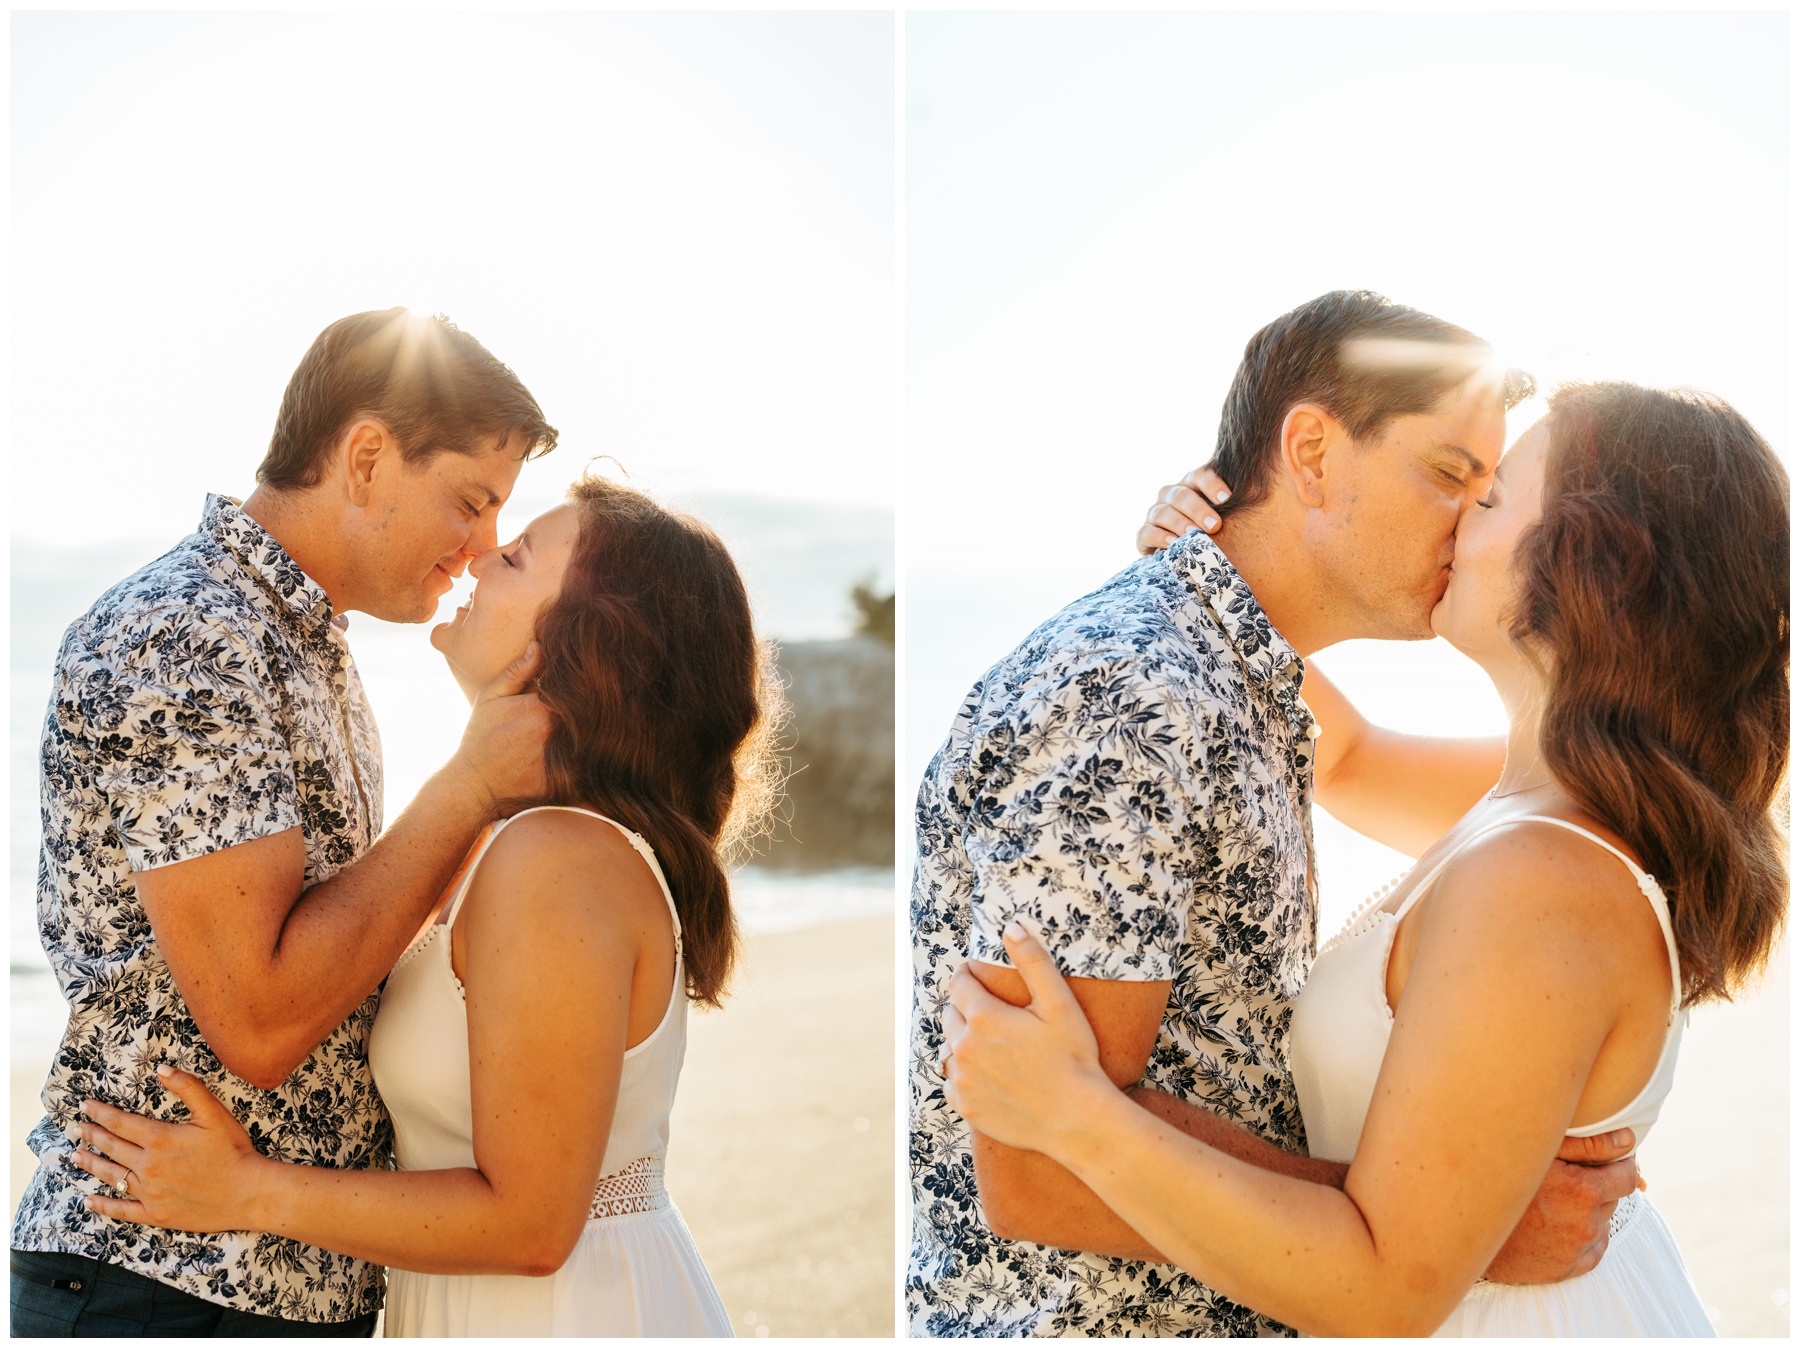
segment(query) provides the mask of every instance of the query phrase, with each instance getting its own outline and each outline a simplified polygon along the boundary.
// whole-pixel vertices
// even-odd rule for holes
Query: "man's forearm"
[[[1149,1087],[1137,1086],[1126,1092],[1134,1102],[1181,1131],[1226,1154],[1266,1170],[1341,1189],[1349,1168],[1347,1164],[1317,1159],[1282,1149],[1242,1125],[1235,1124],[1200,1106]]]
[[[364,856],[329,879],[304,890],[287,914],[266,953],[266,967],[228,1002],[234,1024],[217,1041],[256,1045],[249,1055],[252,1083],[267,1088],[279,1082],[346,1019],[380,983],[417,932],[491,815],[491,802],[466,779],[446,770],[430,778],[413,801]],[[218,1033],[202,1024],[209,1041]]]
[[[1001,1237],[1101,1255],[1164,1262],[1164,1257],[1072,1173],[1045,1155],[1008,1148],[976,1133],[974,1151],[977,1179],[984,1213],[991,1228]],[[1203,1108],[1154,1089],[1138,1086],[1126,1091],[1131,1100],[1173,1126],[1237,1158],[1278,1173],[1341,1188],[1348,1166],[1292,1154]]]
[[[1044,1154],[1006,1147],[976,1132],[972,1139],[976,1176],[983,1217],[990,1229],[1002,1239],[1024,1241],[1105,1256],[1164,1262],[1163,1256],[1068,1170]]]

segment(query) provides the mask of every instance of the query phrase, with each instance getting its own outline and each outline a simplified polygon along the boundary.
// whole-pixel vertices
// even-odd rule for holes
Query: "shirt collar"
[[[305,574],[278,541],[242,510],[242,501],[217,494],[208,494],[200,527],[252,574],[261,586],[309,633],[325,636],[335,620],[331,602],[322,587]]]
[[[1275,685],[1279,681],[1290,682],[1296,690],[1304,675],[1304,662],[1272,624],[1245,580],[1210,537],[1196,529],[1172,543],[1163,554],[1169,566],[1187,585],[1197,599],[1213,613],[1245,667],[1249,682],[1261,686]]]

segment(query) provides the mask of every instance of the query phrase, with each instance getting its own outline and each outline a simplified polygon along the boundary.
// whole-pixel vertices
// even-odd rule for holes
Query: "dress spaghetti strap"
[[[667,905],[673,926],[675,956],[678,967],[683,957],[682,925],[668,882],[654,851],[642,837],[616,820],[585,807],[562,805],[546,805],[529,808],[499,822],[491,831],[465,874],[446,914],[443,925],[447,927],[452,925],[488,848],[506,827],[516,820],[537,812],[556,810],[585,814],[609,824],[619,831],[647,865],[656,881]]]
[[[1470,844],[1489,833],[1510,825],[1525,822],[1539,822],[1551,824],[1580,835],[1614,855],[1630,870],[1640,890],[1650,902],[1662,932],[1670,962],[1672,981],[1670,1020],[1680,1011],[1681,977],[1678,954],[1666,898],[1654,877],[1648,874],[1625,852],[1592,832],[1570,821],[1549,815],[1531,814],[1491,822],[1472,834],[1436,864],[1426,876],[1408,895],[1394,914],[1396,924],[1426,892],[1444,868]]]

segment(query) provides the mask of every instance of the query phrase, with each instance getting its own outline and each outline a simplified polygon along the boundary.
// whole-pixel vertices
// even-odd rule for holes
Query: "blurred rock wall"
[[[789,773],[774,832],[754,864],[787,869],[822,869],[856,865],[892,866],[894,858],[894,648],[868,636],[844,640],[782,644],[778,661],[786,680],[791,719],[783,738]]]

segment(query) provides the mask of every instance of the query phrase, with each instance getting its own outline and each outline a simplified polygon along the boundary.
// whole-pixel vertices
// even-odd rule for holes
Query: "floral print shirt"
[[[1311,831],[1313,719],[1298,696],[1304,667],[1214,542],[1197,532],[1129,567],[1043,624],[974,686],[920,785],[911,914],[914,976],[910,1056],[910,1158],[913,1235],[906,1283],[911,1333],[934,1336],[1276,1335],[1292,1332],[1168,1266],[999,1239],[983,1222],[967,1125],[943,1097],[941,1016],[951,975],[966,958],[1008,964],[999,933],[1016,916],[1044,939],[1070,977],[1173,983],[1144,1083],[1247,1125],[1282,1147],[1303,1152],[1304,1132],[1285,1053],[1289,1012],[1317,946]]]
[[[39,1163],[14,1221],[13,1248],[86,1255],[240,1311],[314,1323],[350,1320],[380,1305],[382,1273],[372,1265],[265,1233],[192,1234],[112,1221],[84,1208],[99,1182],[67,1163],[68,1129],[84,1096],[165,1120],[185,1117],[185,1109],[157,1083],[155,1067],[167,1060],[199,1076],[247,1128],[259,1150],[280,1160],[351,1169],[385,1166],[391,1153],[391,1128],[366,1063],[365,1045],[378,1000],[374,994],[277,1088],[263,1091],[232,1075],[208,1048],[178,990],[136,892],[133,875],[297,827],[303,831],[307,886],[329,879],[367,849],[381,828],[381,763],[376,727],[342,631],[324,592],[234,500],[209,496],[199,531],[101,597],[62,639],[41,748],[42,846],[37,893],[41,938],[70,1009],[68,1026],[41,1096],[47,1115],[29,1135]]]

